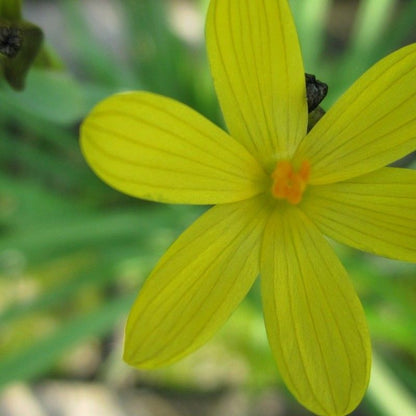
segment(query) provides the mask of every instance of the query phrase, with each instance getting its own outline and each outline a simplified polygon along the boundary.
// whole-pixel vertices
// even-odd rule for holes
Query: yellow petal
[[[231,135],[245,145],[247,149],[265,163],[268,168],[273,168],[277,157],[289,158],[306,133],[307,119],[307,112],[304,70],[296,31],[287,0],[262,0],[258,1],[246,0],[211,0],[206,27],[207,46],[213,78],[226,123]]]
[[[247,293],[259,272],[259,249],[268,209],[261,196],[249,200],[237,203],[216,206],[208,211],[183,233],[162,258],[142,288],[131,310],[126,329],[124,360],[131,365],[140,368],[153,368],[171,363],[194,351],[208,340],[228,318]]]
[[[416,43],[394,52],[377,63],[354,84],[316,125],[301,144],[295,156],[299,162],[307,158],[312,165],[310,183],[315,184],[332,183],[368,173],[384,166],[402,157],[416,149]]]
[[[369,336],[362,308],[347,274],[332,249],[317,229],[300,210],[292,207],[284,212],[277,212],[271,216],[265,230],[261,258],[262,292],[266,327],[270,344],[282,376],[294,396],[306,407],[316,414],[332,416],[344,415],[350,412],[358,405],[366,390],[369,378],[371,355]]]
[[[324,234],[343,243],[359,249],[395,259],[416,262],[416,171],[407,169],[391,168],[384,168],[369,174],[344,182],[327,185],[310,187],[302,203],[302,208],[315,222]]]
[[[233,202],[249,198],[261,192],[267,180],[265,174],[256,161],[241,144],[231,138],[223,131],[187,106],[168,98],[145,92],[133,92],[115,95],[103,101],[94,108],[81,127],[81,144],[83,153],[90,166],[100,178],[113,187],[132,196],[155,201],[175,203],[210,204]]]

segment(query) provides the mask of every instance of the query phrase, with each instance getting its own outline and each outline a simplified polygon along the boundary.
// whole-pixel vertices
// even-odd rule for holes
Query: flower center
[[[292,204],[297,204],[301,201],[310,173],[310,164],[307,160],[303,161],[299,169],[295,170],[290,161],[286,160],[283,160],[278,162],[275,169],[271,175],[273,180],[272,191],[272,195],[277,199],[285,199]]]

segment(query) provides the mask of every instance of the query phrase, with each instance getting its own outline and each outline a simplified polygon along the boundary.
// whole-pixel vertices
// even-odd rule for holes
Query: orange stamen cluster
[[[271,176],[273,180],[272,191],[273,196],[278,199],[285,199],[292,204],[297,204],[301,201],[310,173],[310,163],[305,160],[299,169],[295,171],[290,161],[286,160],[282,160],[277,163],[276,167]]]

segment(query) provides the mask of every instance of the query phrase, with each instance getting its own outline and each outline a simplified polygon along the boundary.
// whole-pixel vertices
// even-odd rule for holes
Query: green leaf
[[[85,100],[81,85],[76,81],[67,73],[59,71],[51,71],[32,68],[27,78],[27,83],[25,91],[17,94],[9,90],[2,90],[3,99],[1,101],[0,108],[6,106],[12,109],[14,113],[20,113],[22,117],[26,114],[30,114],[49,122],[64,124],[73,123],[81,119],[87,111]]]
[[[29,70],[40,50],[43,39],[43,32],[39,27],[29,22],[22,21],[16,22],[1,20],[0,25],[1,42],[2,46],[0,50],[1,54],[0,66],[6,80],[14,90],[23,90],[25,83],[25,79]]]
[[[21,6],[22,1],[20,0],[0,0],[0,17],[10,20],[20,20],[21,18]]]
[[[325,39],[325,22],[329,15],[330,0],[315,0],[313,1],[307,0],[295,1],[291,1],[291,8],[293,12],[299,38],[302,48],[302,53],[306,72],[310,72],[315,74],[319,79],[319,72]]]
[[[40,340],[34,342],[30,341],[27,346],[19,351],[2,357],[0,361],[0,387],[13,381],[18,381],[30,379],[46,371],[66,352],[72,347],[92,337],[98,336],[102,336],[110,332],[128,311],[136,294],[132,293],[109,301],[90,313],[79,316],[61,325],[50,335]]]
[[[77,63],[84,73],[84,77],[88,77],[98,84],[113,87],[113,92],[118,88],[131,88],[135,85],[138,89],[138,83],[134,82],[135,76],[128,65],[125,64],[122,55],[110,49],[109,45],[98,38],[86,16],[83,2],[68,0],[63,0],[59,5],[63,13],[66,30],[65,36],[72,54],[75,58]],[[124,35],[124,26],[114,28],[110,26],[106,27],[106,22],[101,20],[101,13],[94,15],[94,25],[102,31],[114,30]],[[137,38],[131,39],[135,44],[141,41]],[[128,47],[124,44],[122,48]],[[108,35],[104,38],[108,39]]]
[[[372,374],[368,391],[368,398],[385,416],[395,416],[414,415],[416,412],[416,401],[405,388],[400,381],[378,355],[374,353],[373,357]]]

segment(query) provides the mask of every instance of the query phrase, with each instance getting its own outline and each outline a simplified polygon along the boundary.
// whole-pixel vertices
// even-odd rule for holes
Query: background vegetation
[[[204,348],[176,365],[150,373],[132,370],[121,362],[122,330],[128,311],[141,284],[169,243],[206,208],[162,205],[132,199],[112,190],[98,180],[81,157],[78,142],[78,128],[82,119],[96,102],[114,92],[131,89],[143,89],[164,94],[185,102],[218,124],[223,124],[210,77],[203,39],[203,23],[208,0],[94,0],[25,1],[24,16],[44,29],[48,46],[62,63],[60,70],[31,69],[24,92],[15,92],[3,81],[0,86],[0,385],[3,390],[0,400],[0,414],[16,416],[30,413],[15,413],[13,399],[34,398],[48,414],[72,414],[57,411],[47,393],[52,381],[84,386],[99,385],[122,398],[124,412],[107,414],[156,415],[307,415],[287,393],[278,375],[264,332],[259,292],[257,285],[223,330]],[[416,266],[379,258],[336,246],[353,280],[365,308],[372,335],[375,357],[371,386],[363,403],[353,415],[410,416],[415,414],[416,378]],[[377,60],[401,46],[415,41],[416,1],[392,0],[292,0],[292,4],[304,55],[306,70],[330,85],[329,95],[322,105],[327,109],[359,75]],[[407,157],[401,165],[416,168],[415,157]]]

